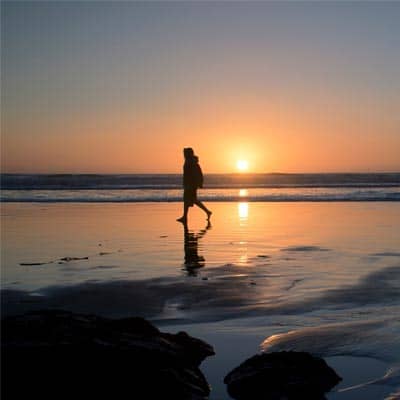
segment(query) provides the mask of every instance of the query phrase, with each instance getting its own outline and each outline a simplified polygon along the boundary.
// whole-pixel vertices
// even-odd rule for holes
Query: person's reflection
[[[197,276],[198,269],[205,266],[205,261],[204,257],[198,254],[198,242],[207,232],[211,227],[210,221],[207,221],[206,227],[198,232],[197,234],[193,231],[189,230],[188,225],[184,223],[184,268],[186,269],[188,276]]]

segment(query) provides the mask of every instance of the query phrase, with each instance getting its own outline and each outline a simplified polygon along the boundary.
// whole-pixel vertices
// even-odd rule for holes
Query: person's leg
[[[184,211],[183,216],[177,219],[178,222],[182,222],[185,223],[187,222],[187,218],[189,207],[185,202],[184,205]]]
[[[184,213],[183,217],[186,221],[187,219],[188,212],[189,210],[189,206],[186,204],[184,204]]]
[[[195,204],[200,208],[207,214],[207,218],[209,219],[212,213],[201,201],[197,200],[196,201],[194,204]]]
[[[183,193],[183,197],[184,209],[183,216],[177,219],[178,222],[181,222],[186,223],[187,221],[188,211],[190,206],[193,205],[193,191],[186,188]]]

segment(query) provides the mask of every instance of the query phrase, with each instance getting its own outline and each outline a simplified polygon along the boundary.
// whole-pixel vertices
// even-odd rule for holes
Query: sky
[[[193,147],[205,173],[235,172],[237,160],[247,160],[250,172],[343,172],[400,171],[400,2],[184,2],[82,1],[16,1],[1,1],[1,171],[13,173],[178,173],[182,170],[182,147]]]

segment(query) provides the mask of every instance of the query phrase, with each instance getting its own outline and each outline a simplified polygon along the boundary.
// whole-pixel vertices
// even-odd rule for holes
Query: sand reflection
[[[246,220],[248,219],[249,211],[249,204],[246,202],[242,202],[238,203],[238,214],[239,218],[241,221]]]
[[[238,203],[238,215],[241,222],[243,222],[248,219],[249,211],[249,204],[250,203],[241,201],[241,202]],[[239,192],[239,197],[245,199],[248,195],[248,190],[246,189],[240,189]]]
[[[249,202],[238,202],[238,209],[239,225],[241,229],[246,227],[248,223],[249,211]],[[239,242],[241,253],[238,260],[239,265],[248,265],[248,258],[247,237],[247,233],[248,232],[244,231],[245,238],[241,238]],[[246,191],[244,195],[243,193],[243,197],[247,195],[247,190],[243,188],[238,194],[242,197],[242,190]]]
[[[203,256],[199,252],[199,240],[204,237],[208,230],[211,229],[211,224],[208,220],[206,227],[196,233],[195,231],[189,229],[187,224],[184,224],[184,267],[187,272],[187,276],[197,276],[198,269],[205,266],[205,260]]]

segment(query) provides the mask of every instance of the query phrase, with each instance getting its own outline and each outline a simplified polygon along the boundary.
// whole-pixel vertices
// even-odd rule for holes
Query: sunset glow
[[[9,2],[2,2],[2,131],[1,162],[2,172],[39,173],[180,173],[182,165],[182,147],[189,146],[195,149],[205,173],[260,172],[343,172],[395,171],[400,169],[398,120],[400,55],[395,37],[399,37],[400,4],[395,2],[372,3],[298,2],[246,2],[234,4],[218,2],[152,2],[151,6],[145,2]],[[159,21],[156,30],[152,21]]]
[[[400,294],[400,1],[362,0],[252,0],[0,0],[1,47],[0,122],[1,283],[2,320],[8,327],[0,346],[5,349],[6,399],[31,398],[54,400],[54,387],[70,397],[79,392],[97,398],[113,392],[117,397],[144,392],[147,399],[221,399],[260,397],[286,399],[298,392],[305,400],[326,397],[337,400],[382,399],[396,398],[399,381],[397,372],[400,361],[399,320]],[[37,348],[52,345],[52,352],[36,358]],[[264,372],[273,372],[276,382],[264,379]],[[104,358],[104,342],[110,350]],[[129,357],[130,369],[123,367]]]

